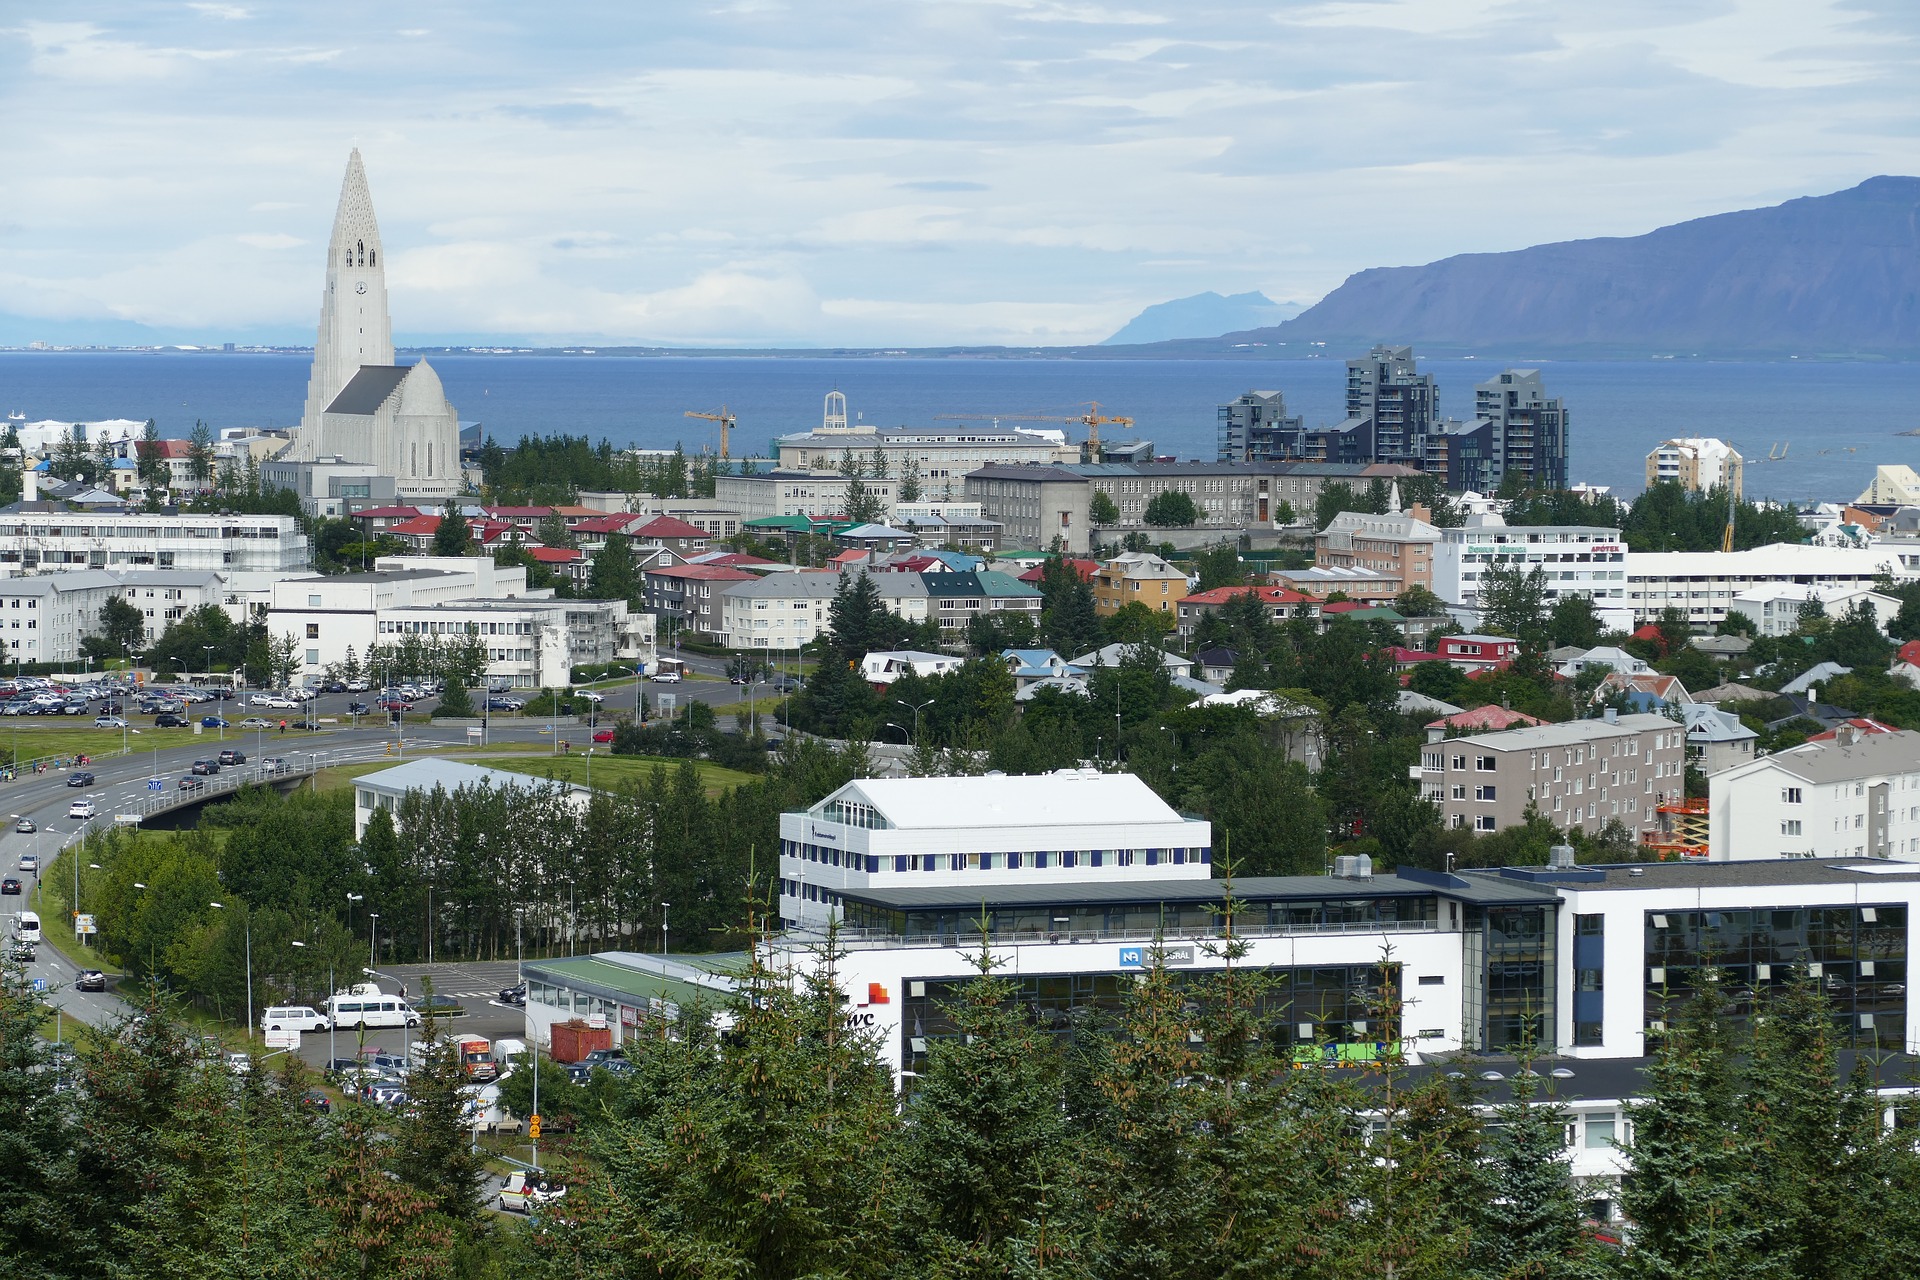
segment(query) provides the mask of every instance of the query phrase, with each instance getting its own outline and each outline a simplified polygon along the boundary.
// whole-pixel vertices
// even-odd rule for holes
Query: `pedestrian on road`
[[[282,735],[288,730],[288,722],[283,718],[279,723],[279,731]]]

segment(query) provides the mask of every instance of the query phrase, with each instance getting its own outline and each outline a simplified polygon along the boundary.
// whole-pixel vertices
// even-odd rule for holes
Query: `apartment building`
[[[226,594],[228,577],[211,571],[151,570],[113,575],[122,583],[121,598],[141,612],[145,620],[143,644],[150,645],[157,641],[169,626],[202,605],[222,605]]]
[[[848,490],[854,481],[836,471],[776,470],[748,475],[721,475],[715,477],[715,495],[711,505],[739,513],[741,524],[770,517],[843,515],[846,511]],[[869,495],[879,503],[881,520],[890,519],[898,489],[898,478],[867,477],[859,481]]]
[[[271,637],[293,636],[304,661],[303,676],[316,681],[324,668],[345,663],[350,652],[356,661],[364,661],[370,649],[383,639],[378,620],[392,610],[464,600],[528,597],[524,567],[499,567],[486,557],[387,557],[376,560],[373,571],[334,575],[305,575],[276,580],[266,588],[267,627]]]
[[[1086,477],[1062,466],[992,465],[977,469],[965,477],[964,495],[967,501],[979,504],[983,518],[1001,525],[1001,546],[1012,549],[1051,550],[1057,539],[1067,554],[1084,555],[1091,549],[1089,507],[1092,489]]]
[[[735,649],[755,648],[794,652],[810,643],[829,627],[829,608],[840,583],[840,574],[830,571],[774,572],[726,584],[720,592],[721,624],[719,643]]]
[[[1217,460],[1225,462],[1259,462],[1280,461],[1307,456],[1307,447],[1303,442],[1304,423],[1301,417],[1288,414],[1283,392],[1276,390],[1252,390],[1217,408]]]
[[[1854,857],[1920,863],[1920,732],[1871,733],[1843,723],[1828,740],[1811,742],[1727,768],[1709,777],[1709,857],[1715,861],[1760,859]]]
[[[1409,512],[1384,514],[1341,512],[1315,538],[1315,564],[1319,567],[1359,570],[1392,575],[1405,587],[1433,588],[1433,553],[1440,540],[1440,530],[1429,522],[1427,510],[1417,505]]]
[[[1475,387],[1475,417],[1490,424],[1488,439],[1491,468],[1487,478],[1491,488],[1497,488],[1510,476],[1518,476],[1532,490],[1558,490],[1567,488],[1569,416],[1561,399],[1547,397],[1538,369],[1508,369]]]
[[[575,667],[619,661],[650,668],[656,660],[655,619],[651,614],[630,612],[626,600],[560,599],[472,599],[382,609],[377,618],[378,640],[388,646],[412,635],[450,641],[472,636],[486,651],[485,679],[505,681],[520,687],[568,687]]]
[[[645,608],[674,631],[691,631],[715,637],[724,632],[723,592],[731,585],[755,579],[757,575],[738,569],[712,565],[686,564],[648,568],[642,573]]]
[[[1558,826],[1595,833],[1613,819],[1636,831],[1651,826],[1655,805],[1684,791],[1685,732],[1683,726],[1661,715],[1615,715],[1609,712],[1604,718],[1530,727],[1429,743],[1421,752],[1422,795],[1440,807],[1446,826],[1490,833],[1522,822],[1529,805]]]
[[[1188,595],[1188,580],[1186,574],[1152,553],[1125,553],[1101,564],[1092,577],[1091,583],[1097,613],[1109,617],[1128,604],[1138,602],[1157,612],[1175,614],[1178,603]]]
[[[1439,392],[1432,374],[1419,372],[1411,346],[1376,346],[1363,358],[1347,361],[1346,408],[1348,422],[1366,425],[1372,441],[1368,459],[1420,468],[1425,457],[1427,436],[1439,415]]]
[[[1067,442],[1063,430],[1033,430],[985,425],[948,428],[883,428],[861,424],[780,437],[776,443],[779,467],[792,471],[837,471],[849,455],[872,472],[877,461],[886,475],[897,479],[911,469],[917,471],[923,500],[947,501],[961,498],[966,492],[965,476],[988,465],[1045,465],[1080,462],[1080,447]]]
[[[1110,528],[1114,534],[1149,528],[1144,514],[1154,498],[1165,491],[1180,492],[1192,499],[1199,515],[1194,528],[1219,531],[1276,530],[1310,518],[1323,486],[1337,482],[1364,490],[1376,479],[1386,483],[1420,474],[1413,467],[1363,460],[1353,461],[1106,463],[1065,468],[1085,477],[1092,488],[1106,494],[1120,517]]]
[[[24,501],[0,513],[0,576],[86,569],[173,569],[190,571],[290,573],[308,569],[308,541],[294,517],[267,516],[76,512],[33,509],[52,505]]]
[[[1686,437],[1664,440],[1647,455],[1645,473],[1646,484],[1650,487],[1657,483],[1674,483],[1689,491],[1730,488],[1737,499],[1743,493],[1744,461],[1741,454],[1725,441],[1715,438]]]
[[[1811,600],[1829,617],[1838,618],[1863,602],[1872,612],[1877,623],[1883,630],[1899,612],[1902,601],[1879,592],[1856,587],[1821,587],[1779,583],[1770,583],[1743,591],[1733,596],[1727,611],[1741,613],[1755,623],[1761,635],[1777,637],[1791,634],[1799,628],[1803,610]]]
[[[1319,597],[1281,587],[1248,585],[1215,588],[1185,596],[1176,605],[1178,635],[1184,640],[1192,640],[1201,619],[1221,610],[1238,597],[1249,594],[1257,596],[1269,620],[1277,624],[1295,618],[1311,619],[1317,628],[1322,615],[1322,602]]]

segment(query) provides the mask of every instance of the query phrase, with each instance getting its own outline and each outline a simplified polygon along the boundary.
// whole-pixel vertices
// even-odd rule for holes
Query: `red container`
[[[556,1062],[569,1063],[581,1061],[594,1049],[607,1049],[612,1047],[612,1031],[610,1027],[591,1028],[584,1020],[576,1018],[563,1023],[556,1023],[551,1028],[551,1058]]]

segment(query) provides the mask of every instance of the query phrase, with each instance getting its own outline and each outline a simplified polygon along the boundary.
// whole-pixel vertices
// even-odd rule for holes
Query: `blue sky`
[[[0,311],[62,325],[131,320],[165,332],[311,339],[331,214],[349,147],[362,147],[388,251],[396,335],[403,341],[488,334],[517,340],[894,345],[1097,341],[1146,304],[1213,288],[1310,303],[1355,270],[1584,236],[1634,234],[1671,221],[1846,187],[1876,173],[1915,173],[1918,7],[1909,0],[1515,0],[1210,3],[1205,0],[932,0],[534,5],[480,0],[183,3],[14,0],[0,20],[0,93],[8,125],[8,199],[0,209]]]

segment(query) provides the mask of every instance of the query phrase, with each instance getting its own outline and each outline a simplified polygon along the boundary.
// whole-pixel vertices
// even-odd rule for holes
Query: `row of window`
[[[900,855],[862,854],[807,842],[782,840],[782,854],[814,863],[877,874],[885,870],[896,872],[1039,869],[1211,864],[1211,847],[1096,850],[1048,850]]]

